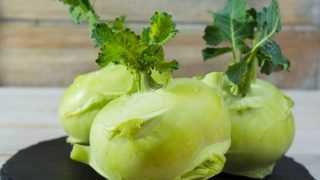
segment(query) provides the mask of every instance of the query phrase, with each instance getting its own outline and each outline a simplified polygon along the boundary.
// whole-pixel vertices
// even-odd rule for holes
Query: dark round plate
[[[104,178],[99,175],[89,166],[70,160],[69,155],[71,150],[71,146],[65,142],[65,137],[43,142],[29,147],[20,151],[7,161],[2,167],[0,179],[5,180],[78,180],[103,180]],[[305,167],[294,161],[292,158],[284,157],[278,161],[273,174],[265,178],[267,180],[314,180]],[[247,180],[250,179],[236,176],[232,176],[224,174],[221,174],[210,179],[215,180]]]

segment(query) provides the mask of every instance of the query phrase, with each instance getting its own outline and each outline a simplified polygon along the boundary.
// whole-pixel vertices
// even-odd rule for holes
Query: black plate
[[[104,178],[99,175],[90,167],[70,160],[69,155],[71,150],[71,146],[65,142],[65,137],[43,142],[27,148],[20,151],[7,161],[2,167],[0,179],[5,180],[78,180],[103,180]],[[292,158],[284,157],[278,161],[273,174],[265,178],[267,180],[314,180],[305,167],[294,161]],[[210,179],[215,180],[231,180],[235,179],[240,180],[248,180],[250,179],[236,176],[232,176],[224,174],[221,174]]]

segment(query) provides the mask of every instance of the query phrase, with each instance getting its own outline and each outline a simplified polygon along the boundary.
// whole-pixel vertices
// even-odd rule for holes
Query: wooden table
[[[66,135],[58,119],[57,108],[61,97],[65,89],[59,88],[8,88],[4,87],[0,89],[0,166],[11,156],[20,149],[41,141],[63,136]],[[286,91],[286,93],[293,98],[296,104],[294,109],[294,113],[296,120],[296,135],[293,145],[286,155],[294,157],[299,162],[305,165],[316,179],[320,179],[320,91],[291,91]]]

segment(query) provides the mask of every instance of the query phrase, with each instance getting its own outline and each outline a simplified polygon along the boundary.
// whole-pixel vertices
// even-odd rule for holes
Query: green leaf
[[[165,61],[165,57],[164,53],[163,44],[173,37],[172,30],[171,33],[160,32],[160,34],[151,34],[157,31],[152,31],[143,37],[137,35],[128,28],[125,27],[125,17],[121,16],[112,23],[107,21],[97,24],[93,30],[92,37],[97,43],[100,48],[100,52],[96,61],[101,68],[110,64],[110,63],[121,64],[125,65],[134,75],[139,90],[150,89],[156,89],[162,86],[153,80],[152,79],[151,74],[154,70],[160,73],[165,73],[165,75],[170,75],[172,71],[178,69],[178,62],[174,60],[172,61]],[[165,20],[156,20],[157,18],[164,19],[170,17],[171,21],[171,16],[165,13],[156,13],[153,17],[153,22],[151,27],[158,27],[161,31],[166,25]],[[147,41],[141,39],[146,37],[151,38]],[[163,33],[168,35],[165,39],[160,39],[164,37]]]
[[[160,73],[163,73],[170,72],[170,73],[179,68],[178,62],[176,60],[172,60],[170,61],[161,61],[157,63],[156,68]]]
[[[274,64],[268,59],[264,59],[260,60],[260,58],[258,62],[260,68],[260,72],[264,74],[269,75],[273,72],[283,71],[281,70],[283,70],[283,66],[279,64]]]
[[[216,26],[210,25],[205,28],[205,36],[204,34],[203,38],[209,46],[210,45],[216,46],[218,45],[224,41],[224,39],[222,35],[221,35],[219,30]]]
[[[79,4],[79,0],[58,0],[64,3],[65,4],[72,6],[78,6]]]
[[[109,64],[113,62],[113,59],[108,59],[108,55],[107,57],[104,52],[99,52],[99,53],[98,57],[95,62],[101,67],[105,67],[109,65]],[[114,63],[117,64],[117,62]]]
[[[275,34],[281,30],[281,21],[279,5],[277,0],[272,0],[272,4],[270,6],[266,7],[263,8],[262,11],[257,13],[257,31],[256,44],[254,48],[255,49],[261,46],[261,45]]]
[[[244,54],[246,54],[250,52],[251,50],[251,48],[243,41],[241,42],[239,42],[238,45],[239,50]]]
[[[109,29],[111,29],[111,27],[112,23],[111,26],[108,20],[107,22],[101,23],[98,24],[93,31],[91,37],[99,46],[102,46],[104,42],[105,41],[107,40],[107,36],[110,34]],[[107,30],[104,30],[105,29]]]
[[[220,36],[219,40],[230,42],[234,50],[243,49],[238,46],[243,46],[244,40],[248,38],[252,38],[254,29],[252,21],[253,20],[250,14],[246,10],[246,0],[228,0],[226,6],[221,10],[217,12],[212,13],[214,20],[213,26],[216,33],[216,36]],[[217,45],[218,40],[217,42],[213,43]]]
[[[81,7],[75,6],[77,7],[70,7],[69,11],[70,13],[70,14],[75,22],[75,23],[79,24],[87,19],[87,14]]]
[[[228,70],[226,72],[228,79],[235,84],[238,85],[240,84],[241,80],[247,76],[249,72],[249,65],[245,62],[247,61],[241,61],[236,63],[235,63],[228,67]]]
[[[154,44],[163,45],[165,44],[175,37],[175,36],[178,31],[175,24],[172,19],[172,16],[166,13],[162,12],[157,12],[151,17],[150,21],[151,21],[150,27],[144,29],[141,36],[141,40],[148,43],[149,44]]]
[[[215,48],[207,48],[203,50],[203,56],[204,60],[221,55],[229,51],[228,47],[222,48],[215,47],[227,42],[231,43],[231,47],[235,63],[228,67],[227,73],[228,79],[236,85],[236,94],[245,95],[250,87],[250,81],[255,79],[255,61],[258,60],[258,64],[260,68],[260,72],[266,74],[283,70],[287,71],[290,66],[289,60],[283,55],[279,46],[275,41],[271,40],[272,36],[281,30],[281,20],[278,0],[272,0],[271,5],[263,8],[260,12],[253,8],[249,9],[246,9],[246,0],[228,0],[226,6],[220,11],[212,13],[214,20],[213,24],[206,27],[204,38],[208,45],[212,45]],[[248,39],[252,39],[252,47],[249,47],[246,43],[251,41],[245,41]]]
[[[258,64],[260,68],[260,72],[268,75],[274,72],[285,70],[288,71],[290,64],[289,60],[283,55],[279,46],[276,42],[270,39],[274,34],[278,33],[281,29],[281,21],[279,5],[277,0],[272,0],[272,4],[268,7],[264,7],[261,12],[257,13],[257,35],[256,39],[257,42],[253,50],[257,50]]]
[[[158,60],[163,60],[165,56],[164,51],[162,46],[158,45],[148,45],[142,42],[140,42],[148,47],[141,53],[143,56],[144,61],[149,64],[155,64],[152,62],[160,61]],[[154,68],[154,66],[150,67],[153,68]]]
[[[245,62],[246,57],[239,62],[235,63],[228,67],[226,74],[228,78],[234,85],[230,88],[230,92],[235,95],[245,96],[250,86],[251,81],[250,76],[251,70],[250,72],[251,64],[248,64],[246,60]]]
[[[175,27],[176,26],[172,19],[172,16],[163,12],[156,12],[151,18],[151,23],[150,27],[144,29],[141,36],[138,36],[125,25],[126,16],[121,16],[112,21],[101,21],[95,12],[89,0],[59,0],[70,6],[70,12],[77,24],[87,20],[89,24],[91,32],[92,32],[91,37],[97,44],[96,44],[100,49],[99,55],[96,61],[99,66],[103,67],[107,66],[111,63],[125,65],[134,75],[139,91],[144,89],[143,81],[146,81],[146,87],[159,87],[161,86],[152,80],[151,74],[154,70],[167,75],[171,75],[172,71],[178,69],[178,65],[177,61],[165,61],[163,45],[172,39],[178,31]]]
[[[272,72],[276,72],[284,70],[288,71],[290,64],[289,60],[283,55],[279,46],[275,41],[269,40],[264,43],[263,43],[259,49],[257,57],[258,57],[258,62],[259,66],[261,69],[261,73],[267,74],[268,75],[272,73]]]
[[[204,61],[207,61],[208,59],[216,57],[226,53],[228,53],[232,51],[232,48],[226,47],[222,47],[224,48],[207,48],[202,51],[202,53]]]
[[[122,31],[126,29],[125,23],[126,19],[126,16],[121,16],[117,18],[116,18],[114,22],[113,23],[113,30],[116,31]]]
[[[141,61],[141,53],[149,47],[141,44],[139,38],[135,33],[128,29],[126,29],[120,32],[113,32],[112,28],[111,28],[106,24],[99,24],[95,29],[93,33],[96,38],[98,43],[102,46],[98,59],[96,61],[101,67],[108,65],[110,62],[124,64],[130,69],[138,71],[143,69]]]
[[[163,47],[159,45],[150,45],[140,41],[139,37],[134,32],[129,29],[124,30],[119,32],[115,32],[107,23],[103,23],[98,25],[93,32],[93,37],[101,47],[98,59],[95,61],[102,67],[106,66],[111,63],[122,64],[126,65],[129,69],[135,72],[139,73],[144,72],[149,74],[153,68],[161,73],[164,72],[171,72],[179,67],[177,61],[165,61]]]
[[[257,14],[257,10],[255,8],[251,8],[246,11],[248,15],[249,14],[253,19],[254,20],[256,20]],[[256,21],[252,21],[252,24],[253,22],[256,26]]]
[[[127,27],[126,29],[125,23],[126,17],[124,16],[119,16],[121,17],[117,17],[113,22],[111,21],[105,21],[101,23],[100,23],[93,29],[91,37],[99,46],[102,46],[104,41],[106,41],[110,33],[109,30],[110,29],[114,32],[116,33],[128,29]],[[105,29],[109,29],[108,30],[105,31]]]

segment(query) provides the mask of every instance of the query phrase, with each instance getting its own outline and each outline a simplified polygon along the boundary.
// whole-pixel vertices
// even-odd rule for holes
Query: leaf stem
[[[142,85],[142,77],[141,73],[134,72],[135,80],[135,84],[136,82],[138,92],[142,92],[142,88],[143,90]]]
[[[257,48],[253,48],[253,49],[250,54],[249,59],[248,57],[247,62],[249,66],[249,70],[250,82],[252,82],[256,81],[256,61],[255,63],[256,55],[258,50]],[[254,38],[253,42],[253,46],[255,47],[259,47],[257,46],[256,45],[256,38]],[[250,88],[250,85],[249,86]]]
[[[254,46],[252,47],[254,47],[251,52],[252,52],[256,51],[258,47],[259,47],[266,41],[270,38],[271,38],[274,33],[276,32],[277,26],[279,23],[280,25],[280,20],[278,17],[276,20],[277,24],[275,25],[274,26],[271,32],[262,39],[257,43],[254,42]]]
[[[230,21],[231,25],[230,24],[231,29],[230,29],[232,36],[231,34],[232,39],[231,37],[232,45],[232,51],[234,59],[234,61],[235,63],[239,61],[238,53],[236,52],[237,50],[237,48],[234,36],[233,22],[232,18]]]
[[[256,80],[256,61],[254,59],[256,58],[253,58],[253,59],[250,65],[250,80],[251,82],[255,82]]]

